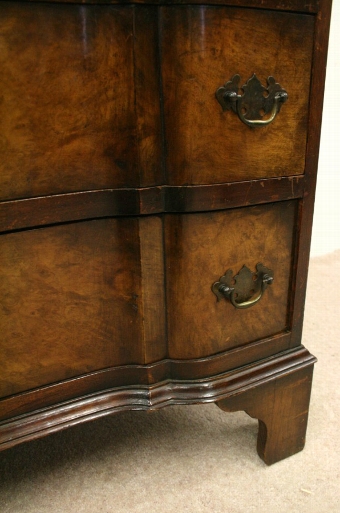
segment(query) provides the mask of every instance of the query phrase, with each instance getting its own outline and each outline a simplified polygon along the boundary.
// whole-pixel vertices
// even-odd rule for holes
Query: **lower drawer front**
[[[0,397],[6,396],[112,366],[143,362],[140,328],[141,323],[139,299],[141,292],[139,249],[139,228],[137,219],[108,219],[76,223],[2,235],[0,239],[0,324],[1,328],[0,345]]]
[[[287,330],[289,297],[292,269],[294,231],[298,201],[287,201],[279,203],[217,212],[94,220],[2,235],[0,259],[0,321],[1,327],[0,350],[0,398],[6,396],[110,367],[157,362],[165,358],[184,359],[198,358],[216,354]],[[226,299],[218,300],[211,287],[228,269],[232,269],[234,277],[245,265],[253,272],[259,262],[274,272],[274,281],[265,291],[259,302],[245,310],[236,308]],[[164,292],[164,269],[166,276],[166,288]],[[168,303],[165,310],[163,295]],[[166,324],[169,336],[166,341]]]
[[[220,212],[167,216],[165,223],[168,326],[168,337],[169,357],[177,359],[198,358],[214,354],[258,340],[288,330],[289,295],[292,269],[294,232],[297,210],[297,201],[288,201],[279,203]],[[211,287],[230,268],[233,272],[233,278],[245,265],[254,273],[259,262],[273,271],[274,279],[272,284],[266,288],[260,300],[250,308],[243,309],[235,308],[228,299],[218,300]]]

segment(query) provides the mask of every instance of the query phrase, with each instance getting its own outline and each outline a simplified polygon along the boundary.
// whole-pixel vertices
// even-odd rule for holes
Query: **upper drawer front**
[[[246,180],[259,178],[303,174],[304,170],[314,24],[314,16],[259,10],[239,9],[224,7],[188,6],[182,7],[166,7],[162,9],[162,56],[163,62],[162,75],[165,104],[165,121],[167,148],[167,168],[169,183],[177,185],[184,184],[205,184]],[[215,96],[216,91],[235,75],[240,74],[240,87],[255,73],[262,85],[267,86],[267,78],[271,76],[287,91],[289,98],[273,122],[266,126],[251,128],[242,122],[234,111],[224,111]]]
[[[157,47],[154,43],[157,31],[157,10],[144,7],[97,5],[68,5],[21,2],[1,2],[0,33],[0,200],[106,188],[131,187],[139,186],[140,182],[155,183],[160,167],[160,142],[161,138],[157,65]],[[139,91],[138,98],[134,97],[136,87]]]
[[[0,26],[0,200],[30,197],[95,189],[148,186],[162,184],[208,184],[304,173],[314,16],[262,10],[201,6],[176,6],[68,5],[22,2],[1,2]],[[253,129],[243,124],[233,111],[223,112],[214,92],[239,73],[242,85],[255,73],[264,85],[270,75],[288,92],[289,99],[271,125]],[[161,106],[160,83],[163,90],[164,110]],[[162,155],[163,134],[167,152]]]

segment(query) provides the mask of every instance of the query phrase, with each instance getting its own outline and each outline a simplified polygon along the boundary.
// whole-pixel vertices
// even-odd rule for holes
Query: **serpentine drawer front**
[[[162,40],[163,64],[162,78],[165,92],[165,127],[167,139],[167,167],[171,184],[200,184],[302,174],[304,170],[308,115],[312,50],[313,46],[314,17],[298,14],[269,12],[262,10],[243,10],[227,7],[204,7],[200,6],[172,7],[162,9],[164,35]],[[260,79],[264,90],[267,86],[267,80],[270,75],[287,91],[290,100],[272,125],[253,132],[246,130],[236,116],[224,112],[215,99],[216,85],[222,86],[236,74],[240,75],[239,90],[255,73]],[[268,92],[257,90],[252,94],[266,96]]]
[[[92,418],[127,409],[154,409],[170,404],[214,402],[225,411],[245,410],[259,421],[258,453],[269,465],[304,448],[314,358],[301,344],[301,339],[322,107],[331,0],[229,0],[181,5],[179,1],[145,3],[82,0],[10,1],[1,2],[0,19],[0,448],[4,449]]]
[[[289,327],[288,305],[290,294],[290,286],[294,229],[297,211],[295,202],[284,202],[255,207],[251,207],[219,212],[181,215],[170,215],[165,219],[167,280],[168,338],[169,356],[175,359],[204,357],[230,349],[286,331]],[[242,311],[225,300],[218,300],[209,289],[230,267],[235,277],[244,265],[254,272],[258,263],[262,263],[273,271],[274,279],[272,286],[265,292],[259,303]],[[256,284],[252,277],[247,296],[243,301],[257,295],[257,291],[252,292]]]
[[[164,179],[161,172],[162,146],[159,92],[160,85],[156,73],[159,66],[163,87],[166,148],[165,170],[169,184],[208,184],[278,176],[304,174],[314,27],[314,16],[262,10],[204,6],[131,7],[113,6],[87,6],[1,2],[2,40],[2,93],[5,104],[2,114],[1,200],[84,190],[162,184]],[[265,90],[270,75],[288,92],[289,99],[274,123],[259,130],[247,131],[235,115],[223,111],[215,96],[216,91],[236,75],[240,74],[239,91],[255,72]],[[160,28],[162,33],[160,41],[161,63],[157,64],[156,47],[151,43]],[[255,90],[252,95],[265,97],[269,92]],[[137,27],[136,42],[131,36],[134,22]]]

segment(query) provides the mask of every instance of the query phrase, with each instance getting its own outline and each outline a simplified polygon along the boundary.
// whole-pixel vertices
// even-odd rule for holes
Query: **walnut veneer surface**
[[[229,0],[213,2],[78,2],[61,1],[5,1],[0,4],[0,387],[0,449],[103,415],[127,409],[157,408],[176,403],[216,402],[224,411],[244,410],[259,420],[258,453],[269,465],[304,448],[314,357],[300,345],[314,199],[331,0]],[[243,101],[250,89],[262,106],[220,105],[217,90],[240,74],[237,102]],[[229,269],[233,278],[226,294],[213,287]],[[242,119],[257,109],[265,126],[250,127]],[[258,263],[270,270],[261,279]]]

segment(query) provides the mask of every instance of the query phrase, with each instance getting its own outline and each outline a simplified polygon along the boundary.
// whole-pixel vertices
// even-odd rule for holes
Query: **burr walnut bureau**
[[[191,0],[85,1],[2,1],[0,7],[0,317],[0,448],[6,448],[88,420],[123,410],[156,409],[167,405],[214,402],[225,411],[244,410],[259,421],[258,452],[268,465],[304,448],[314,358],[301,344],[301,337],[320,132],[331,0]]]

